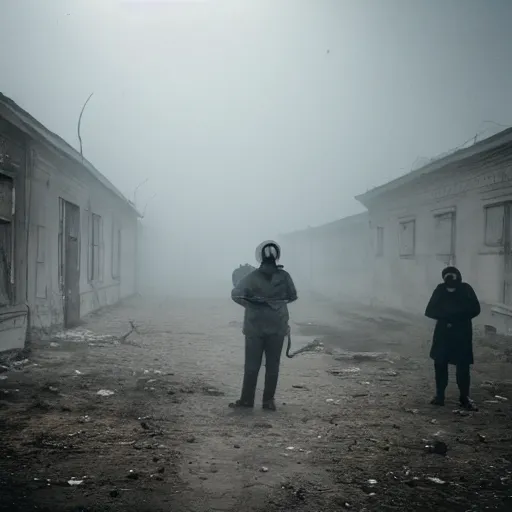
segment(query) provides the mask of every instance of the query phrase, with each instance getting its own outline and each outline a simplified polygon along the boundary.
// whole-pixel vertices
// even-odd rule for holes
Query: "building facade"
[[[137,240],[140,216],[133,205],[81,155],[58,136],[52,133],[8,98],[0,94],[0,351],[24,347],[26,330],[56,326],[70,327],[79,323],[81,317],[99,308],[116,302],[136,293]]]
[[[301,293],[305,291],[333,299],[367,301],[371,275],[369,271],[371,242],[368,223],[369,219],[367,213],[362,213],[332,222],[318,227],[314,227],[280,236],[279,240],[283,251],[283,259]]]
[[[505,130],[497,135],[433,162],[420,169],[357,197],[368,210],[372,244],[371,281],[370,292],[374,302],[422,314],[434,288],[441,280],[441,270],[448,265],[457,265],[464,277],[475,289],[484,307],[479,322],[494,325],[499,332],[509,332],[509,320],[512,316],[512,257],[511,248],[512,226],[511,218],[512,192],[512,130]]]

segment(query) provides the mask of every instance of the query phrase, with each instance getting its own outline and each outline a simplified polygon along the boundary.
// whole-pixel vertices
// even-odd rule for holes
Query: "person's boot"
[[[460,399],[460,403],[461,407],[469,411],[478,411],[478,408],[473,400],[466,396],[461,396]]]
[[[240,399],[234,402],[229,404],[229,408],[253,408],[254,406],[255,395],[258,377],[258,373],[245,373],[244,376],[241,395]]]
[[[265,378],[265,382],[263,396],[263,409],[274,411],[276,410],[275,400],[274,400],[279,374],[270,374],[266,373]]]
[[[436,395],[430,402],[431,405],[442,406],[446,405],[445,404],[445,400],[444,397],[440,395]]]
[[[269,399],[271,400],[263,401],[262,407],[264,410],[275,411],[276,411],[277,408],[276,407],[275,400],[273,399]]]
[[[254,405],[246,402],[244,402],[241,400],[237,400],[234,402],[232,402],[228,404],[229,407],[235,409],[242,409],[246,408],[247,409],[252,409]]]

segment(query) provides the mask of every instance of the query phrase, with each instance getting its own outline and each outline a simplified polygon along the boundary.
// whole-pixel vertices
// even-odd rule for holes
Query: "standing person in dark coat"
[[[434,405],[444,405],[446,388],[448,383],[448,365],[456,365],[456,379],[460,394],[460,405],[469,410],[477,410],[469,396],[470,386],[470,365],[474,364],[472,337],[472,320],[480,314],[481,310],[479,301],[472,287],[467,283],[463,282],[460,271],[454,267],[446,267],[442,273],[443,283],[437,286],[426,308],[425,315],[429,318],[436,320],[432,346],[429,356],[434,360],[436,387],[436,397],[430,402]]]
[[[277,242],[269,241],[259,245],[256,251],[256,260],[261,263],[260,267],[239,281],[232,290],[232,300],[245,308],[243,333],[245,337],[245,358],[244,377],[240,399],[229,405],[233,408],[253,408],[257,382],[264,352],[266,364],[265,379],[263,397],[263,409],[276,411],[274,396],[278,380],[281,355],[285,337],[288,332],[289,314],[287,304],[297,300],[297,292],[291,276],[277,263],[281,252]]]

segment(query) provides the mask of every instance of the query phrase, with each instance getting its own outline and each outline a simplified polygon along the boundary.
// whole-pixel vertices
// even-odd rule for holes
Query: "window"
[[[121,246],[121,231],[113,222],[112,231],[112,267],[111,265],[113,279],[120,279],[120,268]]]
[[[102,248],[103,244],[102,229],[102,217],[93,213],[90,218],[89,247],[89,281],[102,281],[102,257],[103,253]]]
[[[485,208],[485,225],[484,242],[486,246],[495,247],[500,247],[504,244],[505,210],[505,205],[501,204],[502,205],[494,205]]]
[[[14,199],[14,189],[12,179],[0,172],[0,305],[7,305],[11,303],[13,299],[13,295],[14,273],[12,264],[13,260],[13,231]]]
[[[58,243],[58,270],[59,288],[62,292],[64,289],[64,208],[65,202],[63,198],[59,198],[59,220]]]
[[[413,257],[415,254],[415,220],[410,220],[408,221],[400,222],[399,227],[399,240],[400,256],[405,258],[409,257]]]
[[[377,227],[376,232],[376,256],[381,258],[384,254],[384,228],[382,227]]]
[[[435,229],[435,250],[437,256],[446,257],[451,257],[454,253],[455,216],[455,212],[447,212],[445,213],[434,215]]]
[[[45,229],[43,226],[37,225],[37,231],[36,274],[36,298],[47,298],[47,285],[45,261],[45,243],[46,245]]]

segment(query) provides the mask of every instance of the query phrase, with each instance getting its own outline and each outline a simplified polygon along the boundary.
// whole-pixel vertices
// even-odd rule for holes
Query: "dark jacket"
[[[473,334],[472,319],[478,316],[481,311],[480,303],[473,289],[469,284],[461,282],[455,291],[449,292],[444,284],[440,284],[434,291],[425,311],[425,316],[437,321],[434,332],[432,345],[430,353],[430,357],[436,361],[452,364],[474,364],[472,338]]]
[[[245,308],[243,333],[247,336],[259,336],[264,335],[285,336],[288,329],[289,314],[287,304],[297,300],[297,292],[291,276],[283,269],[271,264],[263,264],[243,279],[233,288],[231,296],[233,301]]]

